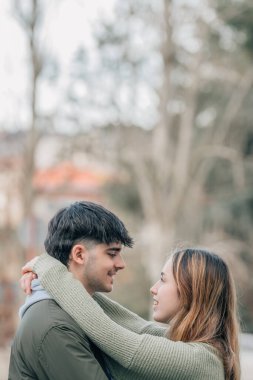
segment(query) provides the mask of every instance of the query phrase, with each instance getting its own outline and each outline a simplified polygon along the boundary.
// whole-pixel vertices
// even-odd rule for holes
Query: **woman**
[[[229,269],[222,259],[216,255],[203,250],[193,249],[183,249],[175,252],[166,263],[161,273],[161,278],[151,289],[154,301],[154,318],[157,322],[170,323],[170,327],[162,337],[160,327],[156,328],[121,306],[102,295],[96,295],[94,300],[85,290],[79,281],[75,280],[63,264],[46,254],[42,255],[30,268],[37,273],[42,285],[55,299],[76,321],[85,331],[88,336],[106,355],[107,364],[115,380],[126,379],[160,379],[191,379],[240,380],[238,334],[238,324],[236,314],[236,299],[234,286]]]

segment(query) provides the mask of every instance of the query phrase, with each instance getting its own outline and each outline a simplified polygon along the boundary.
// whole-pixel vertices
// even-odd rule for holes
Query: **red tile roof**
[[[81,169],[77,167],[73,164],[69,162],[65,162],[56,166],[43,170],[38,170],[35,174],[33,182],[35,189],[39,192],[48,192],[53,193],[61,191],[65,193],[70,191],[73,192],[97,192],[106,182],[110,177],[110,175],[102,170],[98,171],[98,170],[94,171],[90,169]]]

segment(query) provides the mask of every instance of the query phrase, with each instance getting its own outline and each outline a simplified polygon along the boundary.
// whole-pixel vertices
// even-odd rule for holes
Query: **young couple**
[[[148,322],[100,293],[112,291],[115,274],[126,267],[121,255],[122,246],[132,247],[133,242],[124,225],[115,215],[101,206],[90,202],[77,202],[61,210],[50,221],[45,245],[46,253],[33,260],[24,267],[21,282],[23,289],[30,293],[31,280],[37,276],[39,278],[32,281],[32,291],[20,311],[22,318],[12,346],[9,374],[9,380],[25,379],[54,380],[80,379],[91,380],[121,379],[134,380],[192,379],[197,380],[240,380],[238,339],[238,325],[236,311],[236,299],[234,286],[230,271],[222,259],[216,255],[200,249],[184,249],[174,252],[163,267],[160,278],[151,288],[153,299],[154,320],[169,325],[165,328],[152,322]]]

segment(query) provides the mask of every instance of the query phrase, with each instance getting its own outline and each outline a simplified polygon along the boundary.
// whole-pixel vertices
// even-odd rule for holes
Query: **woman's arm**
[[[41,282],[44,287],[67,313],[71,315],[95,344],[103,351],[135,375],[134,378],[157,379],[164,380],[170,378],[183,380],[184,379],[204,379],[198,375],[210,365],[210,369],[213,377],[205,377],[205,379],[220,379],[213,364],[214,360],[210,360],[210,355],[206,358],[202,355],[205,350],[198,344],[191,344],[180,342],[173,342],[166,338],[153,336],[145,334],[140,335],[130,331],[120,326],[109,318],[100,307],[86,291],[80,281],[76,280],[71,273],[67,271],[66,267],[58,261],[45,254],[44,253],[35,264],[33,269],[38,275]],[[218,368],[219,362],[216,358],[214,365]]]
[[[102,308],[106,314],[108,316],[115,322],[120,325],[136,333],[140,334],[144,334],[144,333],[157,336],[166,336],[167,328],[159,326],[153,322],[147,321],[140,317],[138,315],[127,309],[118,303],[112,300],[104,295],[100,293],[96,293],[93,297],[96,301]]]
[[[143,337],[119,326],[108,317],[106,315],[101,308],[88,293],[80,281],[76,280],[73,276],[61,262],[53,258],[47,254],[42,254],[31,269],[37,274],[42,285],[52,296],[63,309],[74,318],[93,342],[104,351],[105,346],[107,346],[106,353],[110,356],[117,360],[125,367],[128,368]]]

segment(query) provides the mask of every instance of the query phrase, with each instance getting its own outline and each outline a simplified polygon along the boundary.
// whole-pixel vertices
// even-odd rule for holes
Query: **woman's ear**
[[[75,244],[72,248],[71,250],[70,259],[73,263],[80,264],[84,264],[86,260],[87,254],[87,250],[84,245],[80,244]]]

